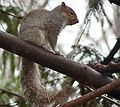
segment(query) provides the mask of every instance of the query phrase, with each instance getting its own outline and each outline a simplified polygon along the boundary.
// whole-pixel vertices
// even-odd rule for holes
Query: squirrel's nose
[[[80,22],[79,21],[78,19],[75,19],[75,24]]]
[[[79,20],[77,19],[76,23],[79,23]]]

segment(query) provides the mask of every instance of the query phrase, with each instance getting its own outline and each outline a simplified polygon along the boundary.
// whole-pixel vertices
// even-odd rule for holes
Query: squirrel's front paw
[[[64,56],[59,52],[61,51],[54,51],[55,53],[55,55]]]
[[[40,47],[45,50],[48,50],[48,47],[44,44],[43,43]]]

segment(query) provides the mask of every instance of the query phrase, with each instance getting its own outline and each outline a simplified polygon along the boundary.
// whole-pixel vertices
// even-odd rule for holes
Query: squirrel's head
[[[67,6],[66,5],[63,1],[61,5],[61,10],[64,15],[66,19],[67,25],[71,25],[75,24],[79,22],[76,14],[74,11],[74,10]]]

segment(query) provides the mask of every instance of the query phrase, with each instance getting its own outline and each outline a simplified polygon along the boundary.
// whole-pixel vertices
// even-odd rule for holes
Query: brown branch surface
[[[95,70],[91,68],[86,65],[81,64],[74,61],[69,60],[64,58],[61,56],[55,55],[51,52],[49,52],[37,47],[18,39],[18,38],[14,36],[4,32],[0,31],[0,47],[6,50],[21,56],[33,61],[41,65],[52,69],[57,71],[61,73],[69,76],[73,78],[79,82],[89,82],[94,88],[98,88],[107,84],[113,81],[115,81],[114,80],[108,77],[103,76],[98,72]],[[108,93],[115,98],[120,99],[120,87],[111,93]]]
[[[67,103],[62,106],[59,107],[76,107],[76,106],[87,102],[95,98],[107,93],[112,92],[110,91],[114,90],[120,86],[120,80],[115,80],[117,81],[114,81],[100,88],[95,90],[96,91],[90,92],[86,94],[81,97]]]
[[[99,63],[95,64],[89,64],[87,65],[99,72],[103,74],[109,74],[116,73],[120,73],[120,63],[114,63],[112,62],[107,65],[104,65]]]

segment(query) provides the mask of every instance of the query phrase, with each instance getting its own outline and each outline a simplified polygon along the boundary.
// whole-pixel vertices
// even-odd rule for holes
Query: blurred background
[[[58,40],[57,48],[65,57],[70,59],[84,64],[101,62],[110,52],[114,46],[117,40],[120,36],[120,23],[120,7],[114,4],[110,4],[108,0],[4,0],[0,0],[0,30],[7,32],[16,36],[18,36],[19,28],[21,20],[27,13],[34,9],[40,8],[44,8],[48,10],[52,10],[55,7],[61,4],[62,1],[63,1],[76,12],[79,20],[78,24],[71,26],[67,26],[60,34]],[[20,57],[5,50],[0,49],[0,107],[30,107],[31,105],[25,101],[21,94],[20,77],[21,59]],[[56,90],[60,90],[64,87],[66,82],[68,78],[66,76],[44,67],[40,66],[42,73],[42,77],[44,81],[46,88],[51,91]],[[120,105],[114,103],[114,102],[110,101],[103,97],[100,97],[78,107],[116,107],[120,106]],[[76,91],[68,100],[74,99],[90,91],[76,82],[73,85]],[[120,60],[120,51],[115,54],[113,61],[119,64]],[[119,78],[120,74],[113,74],[112,76],[115,78]],[[77,50],[73,50],[77,43]]]

